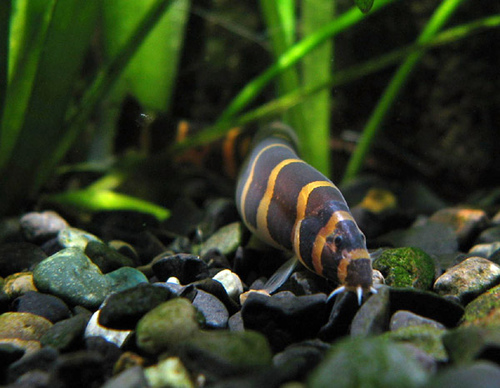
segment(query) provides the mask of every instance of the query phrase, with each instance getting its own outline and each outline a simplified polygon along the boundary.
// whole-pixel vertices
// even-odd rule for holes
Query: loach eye
[[[335,245],[337,248],[341,248],[342,244],[343,244],[343,240],[342,236],[339,235],[335,237],[334,241]]]

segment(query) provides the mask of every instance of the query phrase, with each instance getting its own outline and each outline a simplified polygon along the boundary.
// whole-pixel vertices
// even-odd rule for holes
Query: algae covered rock
[[[433,260],[430,255],[418,248],[409,247],[385,250],[373,263],[373,267],[381,272],[384,276],[387,285],[398,287],[413,287],[419,289],[426,290],[431,288],[434,279],[435,271],[435,265]]]
[[[166,350],[183,342],[190,338],[199,330],[198,313],[194,306],[186,298],[175,298],[159,305],[142,317],[138,323],[136,328],[137,346],[146,352],[156,354]]]

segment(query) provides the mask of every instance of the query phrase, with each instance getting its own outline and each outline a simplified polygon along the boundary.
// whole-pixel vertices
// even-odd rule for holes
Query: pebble
[[[142,283],[128,289],[114,293],[107,297],[100,309],[99,320],[99,324],[109,328],[124,330],[130,330],[134,329],[138,321],[148,312],[162,303],[173,298],[174,294],[167,288],[150,285],[151,284]]]
[[[157,257],[154,259],[152,267],[154,275],[161,281],[165,281],[171,277],[177,277],[182,284],[188,284],[194,282],[194,281],[203,279],[209,276],[208,267],[206,263],[200,259],[200,257],[196,255],[180,253],[180,254]]]
[[[51,386],[58,387],[96,387],[101,386],[104,382],[106,374],[104,360],[102,356],[96,352],[82,350],[61,355],[56,361],[52,367],[51,374]]]
[[[143,273],[138,270],[134,268],[128,267],[123,267],[111,272],[104,275],[110,280],[112,292],[119,292],[136,286],[142,284],[148,283],[148,279]]]
[[[227,295],[233,299],[238,301],[240,293],[243,293],[243,285],[241,280],[237,274],[228,269],[226,269],[219,272],[211,278],[221,283],[226,291]]]
[[[150,384],[152,379],[148,381],[146,378],[145,372],[143,368],[139,366],[135,366],[130,368],[129,368],[107,381],[101,388],[144,388],[152,385]]]
[[[54,323],[69,317],[71,313],[67,305],[59,298],[55,296],[32,291],[29,291],[14,300],[13,305],[14,312],[26,312],[41,316]]]
[[[414,356],[404,345],[390,342],[381,338],[357,338],[355,339],[345,339],[335,343],[317,368],[309,375],[307,387],[312,388],[324,388],[331,387],[334,380],[336,386],[343,387],[365,387],[373,386],[389,388],[410,387],[418,387],[424,384],[427,379],[427,372],[419,363]]]
[[[4,279],[4,283],[2,289],[3,293],[11,300],[23,295],[29,292],[37,291],[36,287],[33,280],[33,276],[31,272],[22,272],[13,274]]]
[[[500,326],[500,285],[497,286],[484,293],[469,303],[466,306],[462,321],[462,325],[491,326]]]
[[[213,329],[222,329],[226,328],[228,323],[229,315],[228,311],[222,302],[217,298],[213,295],[202,290],[198,290],[194,299],[192,303],[203,315],[205,319],[205,327]]]
[[[500,250],[500,242],[495,242],[491,243],[475,244],[469,251],[469,253],[474,254],[478,256],[486,258],[490,258],[494,253]]]
[[[85,330],[90,319],[91,315],[88,311],[87,313],[80,313],[70,318],[57,322],[42,336],[40,340],[43,346],[48,346],[61,351],[68,351],[75,348],[83,342]]]
[[[333,307],[331,308],[328,320],[321,328],[317,337],[326,342],[332,342],[337,339],[348,335],[350,332],[351,323],[359,308],[357,299],[354,293],[350,292],[346,292],[335,297],[335,301]]]
[[[483,327],[468,325],[449,331],[443,335],[443,342],[450,357],[453,363],[463,365],[470,363],[477,359],[488,360],[498,363],[498,355],[500,351],[500,332],[498,329],[498,325],[494,326],[487,326]]]
[[[395,313],[391,316],[389,328],[392,332],[393,331],[406,327],[418,326],[422,326],[424,325],[433,327],[437,329],[444,330],[446,327],[442,324],[436,321],[419,315],[406,310],[400,310]]]
[[[201,245],[200,250],[200,256],[204,256],[209,251],[215,248],[219,250],[223,255],[233,254],[236,250],[241,244],[243,232],[241,222],[234,222],[221,228],[206,241]]]
[[[385,286],[378,289],[378,293],[371,296],[359,309],[352,321],[350,333],[352,337],[365,337],[371,335],[381,334],[387,330],[390,313],[390,292],[389,287]]]
[[[134,260],[122,254],[105,244],[97,241],[89,241],[85,248],[85,254],[90,258],[92,262],[98,266],[103,273],[107,273],[126,266],[131,267],[135,266]]]
[[[89,241],[102,242],[98,237],[92,234],[77,228],[69,227],[59,231],[57,238],[60,245],[65,248],[78,248],[82,251],[84,251]]]
[[[500,281],[500,266],[488,260],[481,257],[471,257],[456,265],[450,268],[436,280],[434,287],[435,291],[441,295],[449,295],[454,296],[463,302],[466,302],[490,288]]]
[[[494,243],[500,241],[500,225],[496,226],[494,226],[483,230],[475,240],[476,245],[477,244],[489,244]]]
[[[216,331],[200,331],[196,333],[181,344],[181,351],[182,357],[189,369],[196,373],[206,375],[208,385],[214,379],[218,377],[240,374],[271,365],[272,354],[267,340],[263,335],[254,331],[249,330],[242,332]]]
[[[146,384],[145,386],[153,388],[162,388],[166,387],[177,388],[194,388],[195,384],[191,380],[189,372],[178,357],[168,357],[157,364],[153,366],[149,367],[144,370],[144,376],[146,380]],[[142,377],[139,372],[135,371],[133,376],[137,380],[142,381]]]
[[[19,360],[13,363],[8,367],[7,378],[8,382],[13,382],[28,372],[38,370],[47,371],[51,369],[59,356],[59,352],[53,348],[47,347],[41,349],[34,353],[29,355],[26,355]]]
[[[142,350],[148,353],[158,354],[169,349],[169,348],[182,342],[189,338],[199,330],[199,319],[195,308],[186,298],[176,298],[161,304],[150,311],[138,322],[136,330],[136,336],[137,346]]]
[[[49,211],[27,213],[20,218],[20,225],[22,234],[27,241],[37,243],[42,243],[52,238],[56,237],[61,230],[69,227],[67,221],[54,211],[47,210]]]
[[[298,341],[315,337],[321,327],[326,323],[328,314],[325,294],[321,294],[302,296],[296,296],[289,292],[280,292],[270,297],[259,293],[251,293],[243,304],[241,312],[245,328],[258,331],[264,334],[268,339],[273,350],[281,350],[292,343]]]
[[[435,360],[439,362],[444,362],[448,361],[448,356],[441,339],[446,330],[428,325],[421,325],[419,326],[414,326],[402,327],[396,330],[385,333],[382,337],[385,337],[397,342],[405,344],[411,344],[424,352],[430,356]]]
[[[13,242],[0,245],[0,276],[4,277],[15,273],[30,270],[37,264],[47,258],[47,256],[41,248],[31,243],[25,242]]]
[[[86,351],[100,354],[103,359],[103,366],[105,374],[104,377],[108,380],[114,373],[114,366],[118,361],[123,353],[123,351],[114,343],[100,336],[91,336],[85,339],[84,347]]]
[[[40,340],[44,333],[48,331],[52,325],[50,321],[40,316],[23,312],[8,312],[0,315],[0,338],[13,338],[23,340]]]
[[[406,247],[402,248],[388,249],[382,252],[380,256],[373,262],[373,267],[381,272],[385,279],[386,284],[395,287],[412,287],[425,290],[431,288],[434,279],[435,271],[435,266],[434,262],[430,256],[419,248]]]
[[[222,302],[230,314],[233,314],[240,310],[239,304],[233,299],[229,297],[225,289],[221,283],[215,280],[209,278],[193,283],[197,290],[201,290],[213,295],[221,302]]]
[[[40,341],[34,340],[25,340],[14,338],[0,338],[0,346],[11,346],[16,348],[23,352],[24,356],[32,354],[36,352],[41,349],[41,345]]]
[[[133,333],[133,330],[123,330],[111,329],[103,326],[99,324],[99,318],[100,310],[97,310],[92,316],[88,322],[84,335],[85,338],[89,338],[95,336],[102,337],[107,341],[112,343],[120,347],[124,345],[126,341],[130,339]]]
[[[471,388],[475,387],[488,388],[498,388],[500,380],[500,367],[495,363],[481,361],[473,364],[454,367],[445,369],[432,378],[430,380],[426,385],[427,388]]]
[[[429,221],[441,225],[451,226],[458,239],[459,244],[462,249],[470,245],[479,233],[487,227],[490,221],[486,213],[482,209],[462,208],[445,208],[437,211],[429,218]]]
[[[33,273],[34,282],[37,288],[42,292],[52,294],[59,297],[71,305],[80,305],[89,308],[97,308],[112,290],[113,283],[111,279],[103,274],[96,265],[92,263],[88,257],[78,248],[66,248],[44,260],[44,261],[38,264]]]

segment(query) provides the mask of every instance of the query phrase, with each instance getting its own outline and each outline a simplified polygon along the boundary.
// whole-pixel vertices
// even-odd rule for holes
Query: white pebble
[[[107,328],[103,326],[98,323],[98,318],[101,310],[97,310],[92,316],[87,325],[84,336],[86,338],[94,336],[98,336],[102,337],[108,341],[113,343],[120,347],[123,345],[132,334],[133,330],[119,330]]]
[[[215,280],[221,283],[230,297],[236,300],[243,291],[243,286],[241,280],[238,275],[231,271],[226,269],[217,273],[213,278]]]

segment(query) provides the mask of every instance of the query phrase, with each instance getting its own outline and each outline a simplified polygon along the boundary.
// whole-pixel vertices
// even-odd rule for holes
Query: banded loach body
[[[266,290],[271,292],[282,284],[294,269],[294,263],[298,260],[307,268],[315,273],[339,284],[338,288],[331,293],[329,297],[345,291],[355,292],[361,305],[363,294],[376,292],[372,285],[372,267],[370,255],[366,247],[365,237],[357,225],[341,192],[330,180],[314,168],[299,158],[294,134],[292,129],[281,123],[273,123],[258,132],[255,138],[246,161],[240,171],[236,191],[236,202],[239,213],[246,226],[259,238],[270,245],[293,253],[295,258],[279,270],[266,285]]]

